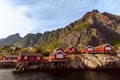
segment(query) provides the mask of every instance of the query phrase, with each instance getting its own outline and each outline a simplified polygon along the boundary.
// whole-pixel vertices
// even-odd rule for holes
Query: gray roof
[[[42,56],[42,53],[35,53],[23,52],[19,52],[20,55],[25,56]]]
[[[3,56],[10,57],[16,57],[14,58],[18,57],[18,55],[14,55],[6,54]]]

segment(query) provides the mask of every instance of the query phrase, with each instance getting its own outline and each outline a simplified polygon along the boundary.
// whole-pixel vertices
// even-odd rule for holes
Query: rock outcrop
[[[45,32],[38,41],[35,45],[36,46],[38,46],[46,48],[53,49],[57,47],[62,47],[63,49],[71,45],[76,46],[74,47],[82,48],[86,46],[87,45],[97,46],[101,44],[108,43],[116,47],[117,46],[120,44],[120,16],[119,16],[105,12],[103,13],[98,12],[100,11],[94,10],[92,11],[87,13],[80,19],[70,24],[64,28],[59,29],[49,32]]]
[[[76,47],[80,49],[81,49],[87,45],[97,46],[103,44],[108,43],[117,48],[120,46],[120,16],[108,13],[107,12],[101,13],[99,11],[95,10],[92,11],[87,13],[80,19],[68,25],[63,28],[57,29],[58,30],[48,31],[44,32],[46,33],[40,34],[29,34],[27,35],[18,42],[18,40],[11,44],[16,44],[16,46],[25,47],[31,46],[34,47],[40,47],[46,49],[50,49],[52,50],[58,47],[62,47],[64,49],[69,46],[71,45]],[[1,40],[6,42],[2,43],[4,42],[0,42],[0,46],[2,44],[6,45],[10,43],[5,43],[7,42],[5,38],[4,40]],[[8,39],[11,40],[13,39]]]
[[[68,55],[68,67],[67,65],[68,69],[79,69],[94,70],[107,69],[120,68],[120,57],[114,55],[104,54],[80,54],[76,55],[72,54],[74,55]]]

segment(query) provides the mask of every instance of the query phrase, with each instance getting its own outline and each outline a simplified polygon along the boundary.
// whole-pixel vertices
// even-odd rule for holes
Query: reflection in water
[[[108,74],[103,73],[99,72],[97,72],[89,71],[85,73],[84,76],[86,76],[86,80],[109,80],[109,78]]]
[[[120,80],[120,75],[119,77],[120,72],[118,71],[113,71],[101,72],[99,71],[100,72],[90,71],[77,71],[71,72],[73,71],[67,72],[34,72],[36,71],[32,72],[17,72],[13,69],[0,69],[0,80]]]

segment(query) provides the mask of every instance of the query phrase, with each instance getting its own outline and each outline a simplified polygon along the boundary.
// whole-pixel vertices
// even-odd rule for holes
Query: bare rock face
[[[108,13],[107,12],[101,13],[99,11],[95,10],[92,11],[87,13],[80,19],[70,24],[69,25],[59,29],[51,31],[48,31],[42,34],[36,35],[38,34],[29,34],[24,37],[25,38],[20,38],[20,41],[17,40],[16,42],[15,39],[13,43],[10,44],[16,44],[16,46],[25,47],[31,46],[35,47],[39,47],[44,48],[51,49],[51,50],[56,48],[58,47],[62,47],[64,49],[69,46],[71,45],[76,47],[80,49],[86,46],[87,45],[97,46],[101,44],[108,43],[114,46],[120,45],[120,16]],[[3,45],[3,43],[6,45],[9,43],[5,44],[5,43],[10,40],[11,41],[10,39],[4,39],[0,44]]]
[[[86,69],[90,70],[101,69],[109,69],[116,68],[120,68],[120,58],[117,56],[110,55],[106,54],[81,54],[77,55],[69,55],[68,58],[68,70],[69,68],[74,69]]]
[[[46,48],[51,48],[62,47],[63,49],[71,45],[76,46],[74,47],[82,48],[86,46],[86,45],[90,45],[95,46],[106,43],[108,43],[112,45],[117,45],[115,44],[119,43],[120,39],[120,31],[119,33],[120,29],[119,27],[120,25],[120,16],[119,16],[104,12],[105,13],[100,13],[99,11],[95,10],[92,11],[87,13],[83,16],[84,17],[78,20],[73,23],[70,24],[64,28],[63,28],[49,32],[48,32],[44,33],[35,45],[36,46],[38,46]],[[45,34],[47,33],[47,35]]]

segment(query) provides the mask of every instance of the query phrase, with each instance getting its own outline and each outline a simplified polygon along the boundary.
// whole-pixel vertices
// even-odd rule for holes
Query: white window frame
[[[87,51],[93,51],[93,48],[87,48]]]
[[[37,60],[40,60],[42,58],[39,56],[37,56]]]
[[[105,50],[112,50],[112,48],[110,47],[105,47]]]
[[[75,50],[73,47],[72,49],[73,53]]]
[[[24,60],[27,60],[28,58],[28,56],[24,56]]]
[[[56,54],[56,58],[64,58],[64,55],[62,54]]]

